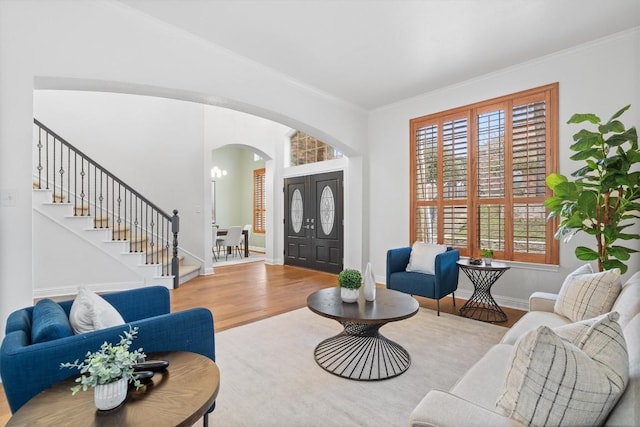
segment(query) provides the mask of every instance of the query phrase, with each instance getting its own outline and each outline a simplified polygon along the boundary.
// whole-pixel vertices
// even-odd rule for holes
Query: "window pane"
[[[416,174],[415,180],[416,186],[416,200],[421,201],[432,200],[436,200],[437,196],[437,145],[438,129],[437,125],[427,126],[428,127],[419,128],[416,132],[415,148]]]
[[[437,208],[430,206],[422,206],[417,208],[416,213],[416,240],[431,243],[437,243]]]
[[[513,107],[513,194],[517,197],[544,197],[546,193],[545,179],[546,175],[546,157],[545,153],[546,141],[546,106],[543,100]]]
[[[466,119],[460,119],[443,123],[443,183],[444,187],[443,200],[462,199],[466,199],[467,177],[467,145],[468,141],[467,137],[468,133]]]
[[[467,248],[468,234],[467,222],[468,214],[466,205],[460,205],[458,206],[445,206],[443,210],[444,214],[444,238],[443,243],[449,246],[460,248]]]
[[[515,204],[513,213],[514,221],[514,251],[524,253],[544,254],[546,250],[546,228],[546,211],[544,205],[540,204]]]
[[[505,152],[504,148],[505,114],[504,109],[478,115],[478,196],[481,198],[487,198],[504,197],[504,162]]]
[[[311,136],[297,130],[290,138],[290,166],[294,166],[308,164],[333,159],[342,158],[343,154],[331,146]]]
[[[478,218],[479,224],[479,248],[489,248],[495,250],[504,250],[504,234],[505,230],[504,209],[504,205],[480,205]]]

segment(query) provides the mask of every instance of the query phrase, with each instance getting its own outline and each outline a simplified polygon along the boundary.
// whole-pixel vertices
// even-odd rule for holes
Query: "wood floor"
[[[293,267],[264,265],[261,261],[252,263],[218,267],[214,275],[197,277],[171,292],[171,303],[172,311],[178,311],[194,307],[205,307],[211,310],[214,315],[215,332],[219,332],[237,326],[260,320],[306,306],[306,299],[310,293],[323,288],[337,286],[337,275]],[[464,300],[456,299],[456,308],[453,307],[451,296],[440,301],[440,311],[457,315],[457,310],[464,304]],[[3,391],[0,389],[0,425],[5,425],[10,417],[10,411]],[[509,327],[523,315],[523,311],[502,307],[509,317],[508,321],[499,325]],[[436,306],[435,301],[426,298],[416,297],[421,307],[435,310]]]

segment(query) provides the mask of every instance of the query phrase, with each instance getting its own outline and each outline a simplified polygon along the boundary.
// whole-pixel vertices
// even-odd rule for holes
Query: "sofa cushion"
[[[501,390],[505,375],[505,367],[511,356],[513,346],[504,344],[496,344],[488,350],[488,352],[468,370],[460,380],[452,387],[451,392],[456,395],[477,405],[492,411],[495,411],[495,403]]]
[[[34,306],[32,316],[31,340],[32,344],[53,340],[74,335],[68,318],[63,308],[57,303],[49,299],[42,299]]]
[[[581,340],[579,347],[563,339],[548,327],[542,326],[528,333],[517,342],[507,367],[507,372],[501,395],[496,404],[499,413],[528,425],[597,425],[602,424],[624,390],[628,380],[629,368],[625,341],[619,324],[610,316],[604,316],[602,321],[593,325]]]
[[[83,333],[105,328],[122,325],[125,323],[122,317],[114,307],[103,298],[94,292],[83,286],[79,288],[78,293],[71,307],[69,319],[74,332],[77,333]]]
[[[569,324],[571,321],[565,317],[549,312],[537,311],[533,311],[527,313],[520,319],[506,332],[501,341],[501,343],[509,344],[513,345],[522,336],[528,332],[540,326],[545,325],[553,328]]]
[[[605,424],[608,426],[637,426],[640,419],[640,406],[638,402],[640,401],[640,314],[637,314],[623,329],[625,337],[629,359],[629,379],[627,387],[624,393],[610,414]]]
[[[435,274],[435,257],[439,254],[446,252],[448,246],[444,245],[433,244],[422,242],[415,242],[412,247],[409,263],[406,268],[406,272],[415,272],[427,274]]]
[[[573,321],[578,321],[598,316],[610,311],[621,290],[620,271],[618,268],[597,273],[573,275],[568,276],[561,288],[554,309],[556,313],[566,317]]]
[[[640,312],[640,272],[637,272],[629,278],[622,286],[622,290],[612,308],[612,311],[616,311],[620,314],[620,318],[619,322],[622,327],[625,328],[626,324]]]

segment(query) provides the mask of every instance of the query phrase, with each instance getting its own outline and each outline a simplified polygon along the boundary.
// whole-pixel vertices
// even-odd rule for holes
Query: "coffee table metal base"
[[[321,342],[316,348],[314,353],[316,362],[325,370],[335,375],[353,380],[372,381],[387,379],[395,377],[406,371],[411,363],[409,354],[403,347],[379,333],[379,329],[386,323],[367,324],[350,322],[340,322],[344,327],[344,331],[337,335]]]

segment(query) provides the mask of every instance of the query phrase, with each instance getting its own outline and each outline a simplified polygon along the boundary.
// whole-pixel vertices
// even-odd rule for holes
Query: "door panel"
[[[289,178],[285,180],[285,264],[301,266],[318,270],[337,273],[342,270],[343,262],[343,199],[342,172],[327,173],[302,177]]]

